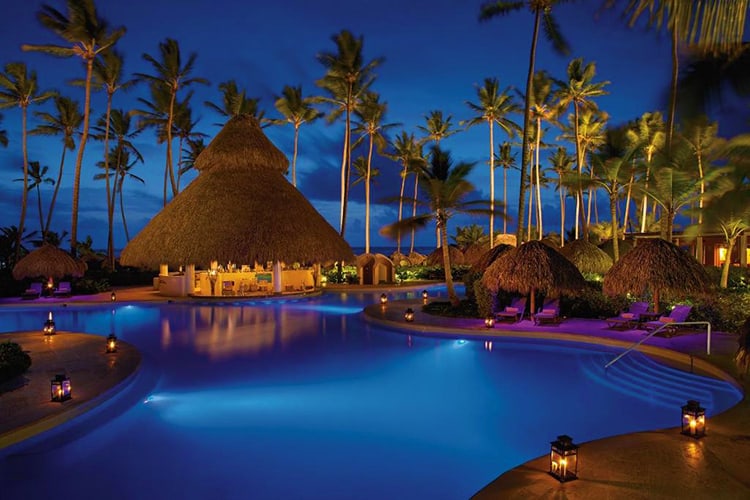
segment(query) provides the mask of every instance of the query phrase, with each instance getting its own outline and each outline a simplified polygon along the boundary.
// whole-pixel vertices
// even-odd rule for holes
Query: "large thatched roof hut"
[[[613,266],[613,260],[608,254],[592,243],[586,240],[574,240],[560,249],[560,253],[570,260],[578,269],[582,273],[590,273],[603,275]]]
[[[68,276],[77,277],[83,276],[85,268],[85,264],[78,262],[74,259],[66,252],[50,244],[45,244],[40,247],[32,251],[17,262],[12,271],[13,279],[20,280],[26,278],[48,277],[61,278]]]
[[[287,262],[321,262],[329,260],[352,260],[354,256],[349,245],[284,176],[288,163],[286,157],[267,138],[254,118],[244,115],[232,118],[199,156],[195,165],[200,174],[160,212],[147,225],[123,250],[120,259],[121,264],[155,268],[160,265],[207,264],[212,261],[244,263]]]
[[[482,255],[482,256],[473,263],[469,272],[472,273],[482,273],[501,255],[507,251],[515,248],[515,246],[504,244],[499,244],[491,249],[487,249]]]
[[[691,255],[672,243],[659,238],[640,241],[611,268],[604,278],[603,285],[603,292],[608,295],[624,295],[628,293],[641,297],[648,291],[652,292],[655,312],[659,310],[660,295],[665,292],[672,295],[707,291],[710,286],[710,279],[702,265]]]
[[[585,287],[585,280],[576,267],[560,253],[541,241],[536,240],[527,242],[516,248],[501,253],[485,272],[482,279],[484,285],[495,294],[501,289],[530,295],[531,312],[535,310],[535,293],[539,291],[549,294],[565,292],[577,293]]]

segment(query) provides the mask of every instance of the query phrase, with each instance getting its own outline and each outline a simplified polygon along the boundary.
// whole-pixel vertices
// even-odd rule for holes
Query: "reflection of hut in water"
[[[284,289],[303,290],[319,283],[321,273],[317,264],[330,260],[351,260],[353,256],[349,245],[284,176],[289,161],[266,137],[255,119],[247,114],[231,118],[194,163],[199,175],[145,226],[122,251],[120,262],[124,265],[160,268],[160,291],[170,295],[238,295],[254,288],[280,294]],[[314,264],[303,273],[282,272],[283,263],[291,263]],[[167,265],[187,267],[184,275],[169,275]],[[211,266],[205,273],[196,273],[194,265]],[[262,266],[270,262],[272,267],[256,273],[256,264]],[[226,275],[215,263],[227,264]],[[235,263],[237,269],[233,269],[229,262]],[[285,276],[291,276],[285,286]]]
[[[376,254],[368,253],[357,256],[357,270],[360,285],[368,285],[384,283],[393,283],[395,280],[395,267],[393,263],[389,258],[382,254]]]

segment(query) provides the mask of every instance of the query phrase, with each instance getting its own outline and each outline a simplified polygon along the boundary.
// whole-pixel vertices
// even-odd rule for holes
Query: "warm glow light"
[[[495,323],[494,319],[495,318],[491,316],[487,316],[485,319],[484,323],[486,328],[493,328]]]
[[[414,320],[414,313],[413,309],[409,308],[406,309],[404,316],[405,321],[409,322],[413,322]]]
[[[380,302],[383,306],[384,305],[388,302],[388,298],[386,294],[384,293],[382,293],[380,297]]]

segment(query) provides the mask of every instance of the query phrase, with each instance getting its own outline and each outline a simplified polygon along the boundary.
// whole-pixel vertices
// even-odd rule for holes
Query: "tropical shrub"
[[[24,373],[31,365],[31,358],[27,353],[22,350],[20,345],[13,342],[7,341],[0,344],[0,383],[10,380]]]

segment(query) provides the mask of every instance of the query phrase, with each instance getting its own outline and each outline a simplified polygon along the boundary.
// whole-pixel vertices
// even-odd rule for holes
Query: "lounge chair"
[[[560,315],[559,304],[559,299],[546,299],[540,311],[532,315],[533,319],[535,325],[550,324],[559,324],[562,319]]]
[[[503,310],[496,313],[496,321],[504,321],[509,320],[512,322],[520,321],[524,316],[527,298],[525,297],[517,297],[512,300],[510,305],[505,307]]]
[[[647,311],[649,306],[649,302],[632,302],[627,311],[620,312],[618,316],[608,318],[605,320],[607,323],[609,328],[617,328],[632,329],[640,323],[641,319],[641,315]]]
[[[28,289],[24,291],[22,295],[22,299],[29,300],[37,299],[41,296],[42,292],[43,284],[39,282],[30,284]]]
[[[641,325],[644,329],[650,332],[656,330],[664,325],[668,325],[661,330],[665,332],[665,336],[671,336],[677,328],[671,323],[681,323],[686,321],[692,309],[691,305],[675,305],[670,312],[669,315],[663,315],[657,320],[644,323]]]
[[[53,297],[68,297],[72,295],[71,283],[66,281],[60,281],[57,288],[53,293]]]

